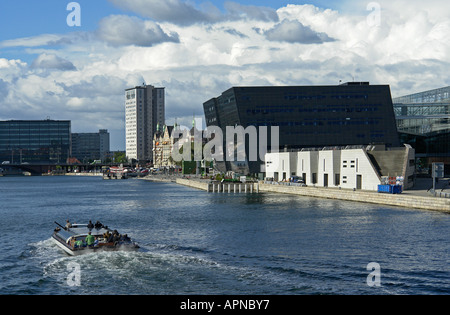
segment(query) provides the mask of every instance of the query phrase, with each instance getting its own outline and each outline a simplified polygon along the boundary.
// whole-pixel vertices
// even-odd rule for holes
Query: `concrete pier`
[[[176,179],[176,183],[182,185],[191,187],[214,193],[229,193],[227,194],[236,193],[254,193],[255,191],[259,192],[259,189],[254,187],[255,185],[257,186],[260,184],[251,182],[249,183],[219,182],[214,182],[197,180],[193,179],[184,179],[178,178],[180,179]]]

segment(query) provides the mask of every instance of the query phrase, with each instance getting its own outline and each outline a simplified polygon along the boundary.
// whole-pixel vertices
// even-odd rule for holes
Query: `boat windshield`
[[[63,230],[61,229],[57,234],[63,239],[67,242],[73,235],[74,234],[69,232],[65,230]]]
[[[96,236],[100,236],[107,232],[108,230],[104,228],[96,229],[97,228],[89,229],[86,227],[88,226],[78,226],[69,229],[70,233],[72,233],[72,235],[87,235],[90,231],[92,235]]]

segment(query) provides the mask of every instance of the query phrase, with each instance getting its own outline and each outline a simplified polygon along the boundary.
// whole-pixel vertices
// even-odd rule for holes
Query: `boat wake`
[[[138,251],[109,251],[90,253],[78,256],[68,256],[50,239],[30,244],[31,249],[30,256],[42,269],[42,279],[47,283],[56,284],[58,288],[51,293],[107,294],[176,294],[178,290],[182,292],[204,292],[198,288],[192,288],[198,286],[195,281],[206,282],[211,281],[211,277],[216,278],[226,267],[209,258],[199,250],[181,249],[177,246],[163,245],[153,245],[141,247]],[[69,280],[73,279],[74,273],[79,271],[79,285],[74,287]],[[74,266],[78,266],[78,270],[74,270]]]
[[[252,287],[255,294],[273,294],[278,286],[280,293],[291,290],[295,294],[310,292],[317,292],[316,288],[304,285],[308,274],[296,272],[289,269],[267,268],[259,265],[256,259],[242,257],[242,264],[236,264],[236,257],[231,257],[231,263],[225,255],[202,249],[163,244],[150,244],[143,246],[137,251],[122,251],[90,253],[78,256],[68,256],[50,239],[33,244],[33,259],[39,262],[42,269],[42,280],[55,288],[50,292],[57,294],[149,294],[154,295],[181,294],[245,294]],[[78,272],[78,283],[75,287],[72,280],[75,272]],[[75,271],[74,266],[79,267]]]

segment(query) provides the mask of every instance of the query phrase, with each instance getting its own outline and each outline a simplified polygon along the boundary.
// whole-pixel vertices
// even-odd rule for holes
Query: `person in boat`
[[[69,228],[72,228],[72,225],[69,220],[66,220],[66,224],[65,227],[67,231]]]
[[[107,243],[111,243],[114,242],[114,234],[112,234],[108,232],[107,232],[108,234]]]
[[[94,247],[98,247],[99,245],[99,241],[97,236],[96,235],[93,245]]]
[[[97,221],[94,226],[96,229],[100,229],[104,226],[98,221]]]
[[[88,229],[90,229],[94,228],[94,226],[92,222],[91,221],[90,219],[89,222],[87,226]]]
[[[117,230],[114,230],[113,235],[113,241],[114,243],[120,241],[120,235]]]
[[[85,241],[88,247],[93,247],[94,245],[95,239],[93,235],[89,232],[85,239]]]
[[[129,242],[132,240],[126,235],[128,234],[125,234],[121,236],[121,241],[125,242]]]

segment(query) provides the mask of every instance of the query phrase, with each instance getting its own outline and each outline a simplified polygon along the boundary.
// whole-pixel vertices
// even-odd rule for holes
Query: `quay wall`
[[[375,192],[363,191],[343,190],[326,188],[306,187],[279,185],[267,184],[260,181],[259,186],[259,192],[270,192],[290,194],[313,197],[344,200],[387,205],[408,208],[422,209],[446,212],[450,213],[450,199],[418,196],[414,196],[409,194],[388,194]]]
[[[177,178],[176,181],[177,184],[180,184],[186,186],[203,190],[208,191],[209,187],[209,183],[207,182],[201,182],[201,181],[185,179]]]
[[[341,189],[294,186],[266,184],[262,181],[258,183],[255,183],[252,189],[253,193],[262,193],[267,192],[276,193],[291,194],[310,197],[333,199],[360,202],[394,206],[412,209],[417,209],[430,210],[450,213],[450,198],[440,198],[420,196],[416,196],[409,194],[390,194],[367,191]],[[179,184],[203,190],[208,192],[212,192],[212,185],[208,181],[204,182],[196,180],[180,179],[176,179],[176,183]],[[232,187],[230,192],[234,192]],[[229,191],[226,188],[225,192]]]

